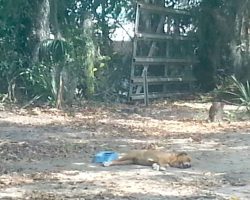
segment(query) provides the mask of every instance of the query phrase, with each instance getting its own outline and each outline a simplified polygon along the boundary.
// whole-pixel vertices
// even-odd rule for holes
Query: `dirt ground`
[[[4,106],[0,106],[0,199],[80,199],[84,200],[97,199],[160,200],[167,199],[180,200],[207,199],[250,200],[250,122],[246,116],[233,114],[237,107],[225,106],[224,121],[210,123],[206,121],[209,104],[193,102],[172,102],[162,101],[154,103],[147,108],[124,105],[108,105],[99,104],[72,109],[65,112],[47,108],[19,109],[14,108],[8,109]],[[154,171],[150,167],[136,166],[115,166],[106,168],[91,162],[95,153],[104,150],[113,150],[122,153],[132,149],[146,148],[151,143],[166,151],[185,151],[191,155],[193,159],[191,169],[181,169],[169,168],[165,171]]]

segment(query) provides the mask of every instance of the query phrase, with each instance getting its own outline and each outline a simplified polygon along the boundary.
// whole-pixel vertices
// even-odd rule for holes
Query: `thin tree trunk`
[[[59,24],[58,19],[58,0],[49,0],[50,2],[50,10],[51,8],[50,20],[52,27],[51,25],[51,30],[53,34],[55,37],[55,39],[61,39],[63,38],[61,33]]]
[[[39,46],[42,41],[49,39],[50,35],[49,19],[50,13],[50,7],[49,0],[41,0],[38,5],[39,7],[34,10],[38,10],[36,19],[35,20],[36,23],[35,24],[34,30],[36,41],[36,42],[35,49],[34,47],[32,58],[33,56],[33,61],[36,62],[38,61],[38,56]]]
[[[54,81],[54,89],[56,100],[56,108],[61,109],[62,107],[64,92],[64,82],[63,71],[65,63],[61,62],[58,65],[56,64],[53,65],[52,74],[51,72],[53,83]],[[63,39],[60,29],[58,19],[58,0],[49,0],[50,4],[51,16],[50,14],[51,29],[54,36],[56,40],[60,40]],[[62,66],[57,66],[60,65]]]
[[[94,80],[95,80],[94,71],[95,53],[95,47],[94,43],[92,39],[93,29],[93,24],[90,15],[86,15],[86,17],[84,21],[84,36],[86,40],[85,57],[85,67],[86,83],[87,91],[86,89],[87,97],[90,98],[93,96],[93,95],[95,91]]]
[[[63,73],[61,70],[59,77],[59,85],[57,95],[56,107],[57,109],[61,109],[62,108],[63,94],[64,83],[63,78]]]
[[[244,1],[244,3],[239,4],[236,11],[235,24],[234,37],[230,44],[231,53],[233,60],[234,73],[237,79],[242,80],[240,81],[249,80],[250,78],[250,70],[249,66],[250,62],[249,47],[249,23],[248,23],[250,19],[249,12],[250,4],[248,1]]]

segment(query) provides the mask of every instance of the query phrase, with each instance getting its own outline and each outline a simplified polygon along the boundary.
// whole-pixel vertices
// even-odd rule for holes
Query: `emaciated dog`
[[[102,165],[106,167],[108,166],[121,165],[129,165],[136,164],[134,165],[152,166],[153,169],[158,170],[166,170],[166,167],[171,166],[169,167],[181,168],[183,169],[192,167],[191,166],[191,158],[185,152],[177,153],[169,153],[157,150],[135,150],[129,152],[117,160],[114,160],[110,162],[106,162]]]

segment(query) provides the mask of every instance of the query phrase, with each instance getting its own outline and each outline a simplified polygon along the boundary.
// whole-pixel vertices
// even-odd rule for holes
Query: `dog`
[[[210,122],[214,122],[216,118],[217,122],[218,121],[222,120],[223,110],[225,103],[223,102],[215,102],[217,101],[213,102],[209,109],[209,113],[208,114],[209,120]]]
[[[169,153],[157,150],[135,150],[129,152],[120,158],[119,159],[108,162],[104,162],[103,165],[105,167],[117,165],[131,165],[136,164],[134,165],[152,166],[153,169],[159,171],[159,170],[163,171],[166,170],[166,167],[172,167],[184,169],[192,167],[191,166],[191,157],[188,156],[187,153],[183,152],[179,153]]]

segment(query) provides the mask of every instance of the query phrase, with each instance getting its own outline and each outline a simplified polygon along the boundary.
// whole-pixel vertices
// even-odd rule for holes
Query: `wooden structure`
[[[195,46],[195,40],[186,33],[192,28],[189,13],[183,10],[177,10],[153,5],[137,3],[135,27],[135,35],[133,43],[133,56],[131,70],[131,78],[129,94],[130,100],[137,100],[144,99],[146,104],[148,102],[147,98],[156,98],[167,97],[177,93],[183,93],[187,91],[194,81],[192,74],[192,67],[195,62],[193,54]]]

